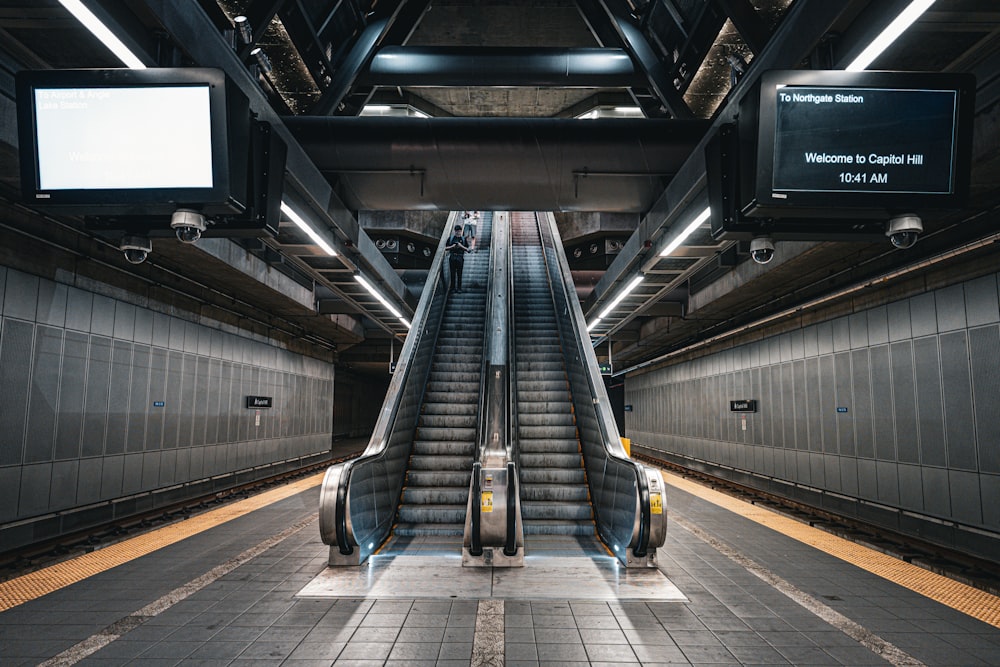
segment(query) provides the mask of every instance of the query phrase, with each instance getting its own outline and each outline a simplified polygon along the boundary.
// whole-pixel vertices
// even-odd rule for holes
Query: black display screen
[[[968,185],[975,90],[975,78],[967,74],[938,73],[790,70],[764,72],[757,92],[743,101],[740,120],[740,209],[745,216],[760,217],[874,218],[900,211],[918,212],[924,208],[961,207]]]
[[[954,190],[957,93],[951,90],[924,90],[785,86],[776,90],[776,103],[772,191],[850,192],[951,194]]]

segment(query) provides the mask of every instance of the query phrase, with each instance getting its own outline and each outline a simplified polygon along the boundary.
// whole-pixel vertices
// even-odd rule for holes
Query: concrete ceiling
[[[643,271],[644,285],[596,332],[602,357],[612,339],[616,367],[625,368],[746,326],[751,321],[807,303],[817,296],[937,255],[994,232],[1000,198],[1000,156],[996,100],[1000,83],[1000,15],[993,0],[939,0],[873,66],[882,69],[976,72],[980,89],[970,207],[925,217],[925,238],[911,250],[897,253],[884,241],[779,242],[776,261],[763,267],[748,261],[746,243],[713,239],[704,225],[668,259],[657,255],[704,199],[703,145],[709,128],[734,116],[736,103],[765,68],[836,68],[905,4],[902,0],[664,0],[627,2],[612,0],[277,0],[86,0],[151,65],[219,67],[246,91],[257,114],[275,123],[290,146],[286,191],[289,201],[319,226],[339,255],[330,258],[285,217],[276,238],[213,241],[201,248],[183,246],[170,238],[155,238],[151,262],[138,270],[117,258],[113,240],[96,235],[75,218],[60,218],[57,233],[31,216],[8,214],[4,233],[45,240],[62,247],[85,244],[105,262],[144,281],[195,293],[198,303],[261,323],[262,330],[307,340],[353,368],[384,374],[390,338],[405,335],[405,328],[352,279],[359,272],[372,277],[408,317],[417,302],[422,273],[397,267],[373,244],[372,235],[393,232],[434,244],[441,217],[367,210],[347,198],[339,181],[322,172],[282,122],[290,116],[353,116],[373,103],[439,117],[567,118],[623,106],[639,107],[644,118],[704,120],[670,170],[676,174],[659,180],[623,230],[620,217],[610,224],[584,210],[556,215],[568,244],[618,239],[626,241],[599,269],[589,265],[574,273],[588,318],[601,310],[630,276]],[[625,49],[642,78],[619,86],[481,86],[473,85],[375,86],[364,83],[368,65],[382,46],[435,47],[611,48]],[[7,210],[20,211],[10,74],[22,68],[120,67],[120,63],[54,0],[0,0],[0,63],[5,125],[0,128],[0,185]],[[256,28],[252,45],[233,40],[231,18],[245,13]],[[274,68],[266,73],[255,67],[251,46],[264,48]],[[747,63],[742,81],[734,88],[730,75],[735,60]]]

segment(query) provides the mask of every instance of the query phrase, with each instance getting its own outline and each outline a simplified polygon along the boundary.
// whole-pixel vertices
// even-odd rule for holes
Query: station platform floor
[[[562,554],[566,572],[559,573],[559,552],[527,554],[525,570],[547,568],[544,578],[497,586],[510,572],[488,571],[473,575],[490,586],[467,589],[454,584],[471,570],[432,544],[409,543],[401,552],[384,551],[371,564],[351,569],[356,588],[323,588],[328,549],[319,539],[317,515],[321,475],[317,474],[23,575],[0,582],[0,665],[631,665],[1000,665],[1000,598],[667,473],[669,523],[667,543],[658,551],[659,571],[625,571],[586,544]],[[378,588],[406,557],[420,559],[399,584]]]

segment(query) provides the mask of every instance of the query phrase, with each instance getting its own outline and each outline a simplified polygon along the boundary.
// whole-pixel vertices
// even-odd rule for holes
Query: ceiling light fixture
[[[598,319],[603,319],[625,298],[643,281],[643,275],[638,275],[631,280],[628,284],[599,315]]]
[[[146,66],[139,57],[128,48],[110,29],[79,0],[59,0],[61,4],[103,44],[130,69],[145,69]]]
[[[394,316],[409,329],[411,326],[410,322],[405,318],[400,313],[375,287],[359,274],[355,274],[356,281],[360,284],[385,307]]]
[[[273,68],[270,60],[261,47],[256,47],[250,51],[250,55],[254,58],[261,73],[265,75],[270,74]]]
[[[863,71],[933,4],[935,0],[913,0],[844,70],[849,71]]]
[[[303,231],[325,252],[332,257],[338,255],[333,248],[308,223],[286,203],[282,200],[280,210],[297,226]]]
[[[253,41],[253,31],[247,16],[243,15],[238,15],[233,20],[235,31],[243,45],[250,45]]]
[[[667,257],[675,250],[702,224],[708,219],[711,214],[711,207],[706,207],[677,237],[672,240],[660,254],[661,257]]]

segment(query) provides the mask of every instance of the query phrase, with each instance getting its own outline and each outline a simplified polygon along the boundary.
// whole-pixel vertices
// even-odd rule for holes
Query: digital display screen
[[[38,186],[41,191],[111,189],[213,188],[212,119],[210,100],[210,86],[206,85],[68,88],[37,88],[33,91],[37,148]]]
[[[772,192],[835,192],[949,194],[954,193],[958,98],[956,90],[887,89],[859,87],[780,86],[776,89]]]

